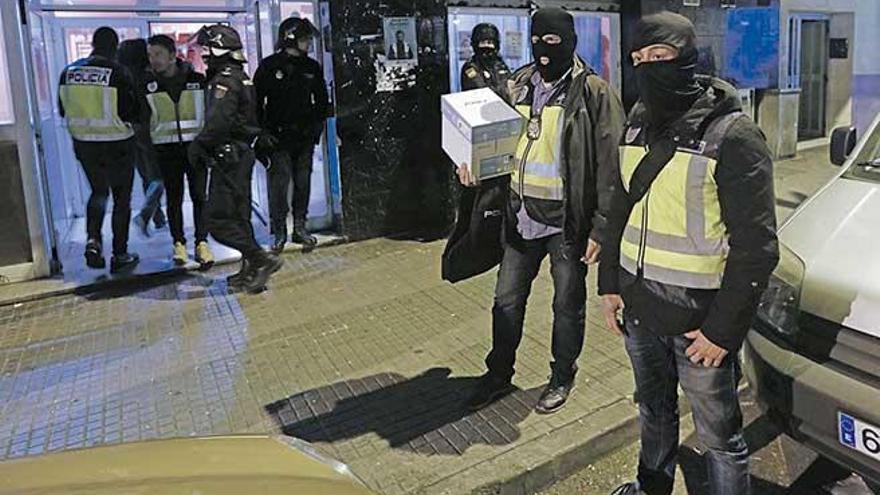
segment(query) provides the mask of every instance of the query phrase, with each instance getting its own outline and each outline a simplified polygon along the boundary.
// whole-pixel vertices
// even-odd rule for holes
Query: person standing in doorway
[[[256,240],[251,222],[251,190],[254,155],[250,145],[261,132],[256,117],[256,98],[252,81],[245,74],[243,67],[246,60],[242,51],[243,46],[236,30],[228,26],[217,24],[203,27],[197,34],[197,42],[202,48],[208,67],[208,80],[205,125],[188,147],[189,164],[209,166],[206,211],[208,232],[219,242],[239,251],[242,256],[242,270],[226,279],[230,286],[243,288],[250,293],[263,292],[271,275],[282,268],[283,262],[280,258],[263,250]]]
[[[268,165],[268,181],[271,227],[274,236],[273,251],[280,254],[287,241],[287,216],[292,206],[293,224],[291,241],[313,249],[318,240],[306,230],[306,224],[311,188],[314,148],[320,141],[329,111],[329,102],[322,68],[317,61],[309,57],[317,30],[308,19],[288,18],[279,27],[277,52],[261,61],[254,78],[257,97],[257,112],[263,134],[257,144],[258,157]],[[292,205],[288,203],[288,191],[292,179],[293,183]]]
[[[207,172],[203,164],[190,163],[187,156],[187,148],[204,126],[206,78],[188,63],[178,58],[174,39],[162,34],[149,38],[149,58],[151,69],[146,75],[143,88],[151,110],[150,133],[167,192],[168,214],[173,246],[172,258],[175,264],[183,265],[188,261],[183,215],[184,179],[188,183],[195,231],[194,259],[202,269],[209,269],[215,261],[208,244],[208,234],[204,214]]]
[[[59,90],[59,112],[66,120],[68,130],[73,140],[74,152],[82,166],[91,188],[91,194],[87,206],[85,259],[88,267],[101,270],[107,265],[103,253],[102,227],[108,196],[113,194],[113,209],[112,220],[113,246],[110,271],[116,273],[133,269],[140,259],[137,254],[128,252],[129,229],[131,218],[130,202],[134,176],[134,160],[133,149],[134,125],[141,121],[141,109],[136,97],[134,84],[128,71],[116,61],[119,40],[116,32],[110,27],[100,27],[95,31],[92,41],[93,51],[89,57],[75,61],[61,72]]]
[[[599,268],[599,288],[606,325],[622,337],[633,367],[640,414],[641,442],[637,481],[620,486],[614,495],[671,495],[673,488],[679,442],[678,387],[687,395],[700,441],[704,445],[710,495],[750,495],[748,457],[737,390],[740,375],[737,353],[755,315],[760,297],[778,260],[772,159],[762,132],[741,110],[741,101],[735,88],[720,79],[696,75],[697,54],[695,29],[690,19],[665,11],[640,20],[631,52],[640,98],[631,112],[622,144],[621,159]]]
[[[507,93],[508,89],[507,84],[510,77],[510,70],[500,55],[500,35],[497,27],[488,23],[481,23],[473,28],[471,36],[471,45],[475,54],[462,66],[460,78],[462,91],[470,90],[488,87],[492,89],[501,97],[506,100],[508,99]]]
[[[576,361],[582,350],[585,331],[587,265],[597,260],[602,240],[599,236],[605,221],[618,161],[618,144],[624,120],[623,108],[617,95],[575,52],[577,40],[573,16],[559,8],[541,8],[532,17],[531,42],[534,62],[518,70],[512,77],[510,96],[517,109],[529,121],[515,154],[517,167],[511,177],[506,211],[503,252],[496,286],[493,310],[492,348],[486,359],[487,372],[480,380],[468,403],[470,409],[480,409],[513,390],[512,380],[517,349],[522,337],[526,306],[532,283],[538,274],[543,260],[549,255],[554,286],[551,377],[536,406],[536,412],[544,414],[556,412],[565,404],[575,383]],[[462,184],[473,185],[467,164],[463,164],[458,172]]]
[[[136,96],[142,108],[148,110],[141,112],[141,120],[134,125],[135,135],[134,145],[136,171],[140,176],[144,195],[144,199],[140,212],[134,217],[134,222],[144,236],[151,236],[149,224],[151,220],[157,230],[165,227],[166,218],[161,207],[161,198],[164,192],[164,185],[155,158],[149,130],[149,120],[150,116],[149,107],[145,99],[144,89],[146,73],[149,66],[146,40],[142,39],[125,40],[119,45],[118,61],[129,70],[134,82]]]

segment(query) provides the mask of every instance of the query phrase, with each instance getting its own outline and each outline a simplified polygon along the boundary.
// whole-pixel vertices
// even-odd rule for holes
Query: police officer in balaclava
[[[471,37],[471,44],[474,54],[463,66],[461,72],[461,87],[463,91],[489,87],[505,100],[507,99],[507,82],[510,76],[510,71],[500,55],[500,36],[497,27],[488,23],[481,23],[474,27]]]
[[[639,395],[641,443],[637,480],[618,487],[613,495],[670,495],[673,490],[679,439],[679,384],[690,402],[700,442],[706,448],[707,494],[750,495],[749,450],[743,436],[743,423],[737,392],[740,375],[737,354],[756,314],[756,308],[778,258],[772,159],[761,130],[742,110],[738,90],[720,79],[696,74],[697,53],[695,28],[689,19],[676,13],[664,12],[640,20],[631,52],[640,98],[630,115],[621,148],[621,159],[601,254],[598,280],[606,326],[624,338]]]

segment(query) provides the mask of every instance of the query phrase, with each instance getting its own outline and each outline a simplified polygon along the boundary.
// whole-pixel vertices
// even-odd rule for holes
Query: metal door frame
[[[803,49],[802,44],[802,24],[806,21],[824,22],[826,44],[830,37],[830,15],[826,14],[810,12],[792,12],[789,17],[789,70],[788,87],[801,89],[800,99],[805,98],[801,82],[802,76],[802,69],[801,58]],[[825,65],[824,78],[825,76],[824,93],[822,97],[822,102],[821,135],[827,135],[828,87],[828,56],[826,47],[826,55],[823,61]]]
[[[43,175],[39,140],[35,125],[39,118],[35,113],[36,101],[34,78],[29,54],[31,44],[27,21],[28,10],[23,1],[10,2],[0,2],[0,11],[2,15],[2,28],[0,36],[4,36],[7,66],[11,74],[21,73],[24,77],[10,77],[10,86],[15,120],[13,124],[0,126],[0,134],[17,142],[31,251],[31,261],[9,266],[0,267],[0,276],[4,282],[13,282],[48,276],[52,273],[55,236],[47,210],[48,203],[46,185]]]

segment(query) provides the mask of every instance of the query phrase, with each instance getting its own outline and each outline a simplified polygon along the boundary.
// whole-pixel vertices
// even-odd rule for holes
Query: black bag
[[[442,258],[442,278],[453,283],[481,274],[497,266],[501,261],[503,255],[502,238],[505,210],[508,206],[510,181],[509,175],[484,181],[480,186],[473,188],[466,188],[461,195],[455,228],[446,245]]]

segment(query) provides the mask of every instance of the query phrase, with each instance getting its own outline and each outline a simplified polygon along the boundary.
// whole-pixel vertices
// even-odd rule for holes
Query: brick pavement
[[[332,456],[346,462],[377,491],[388,494],[449,490],[458,475],[476,470],[493,459],[534,443],[567,424],[582,422],[616,402],[629,403],[631,377],[621,345],[597,325],[597,308],[590,308],[590,325],[576,391],[566,409],[551,417],[534,415],[531,410],[549,373],[551,287],[546,269],[535,283],[519,356],[516,393],[479,413],[469,414],[460,406],[482,369],[488,347],[494,273],[454,286],[439,280],[439,258],[443,245],[377,240],[287,256],[286,267],[267,294],[256,296],[229,294],[221,272],[195,275],[132,291],[117,289],[87,297],[67,296],[0,308],[0,457],[8,459],[73,448],[155,438],[252,432],[285,432],[315,442]]]
[[[631,372],[620,341],[602,329],[595,296],[588,301],[588,332],[575,392],[566,408],[552,416],[537,416],[531,409],[549,373],[552,290],[547,269],[542,271],[533,288],[515,379],[519,391],[479,413],[468,413],[461,408],[488,349],[494,272],[453,286],[439,280],[439,259],[443,245],[377,240],[286,255],[286,265],[267,293],[254,297],[228,293],[223,270],[191,275],[135,289],[113,289],[84,297],[71,295],[0,307],[0,460],[68,449],[156,438],[237,433],[283,432],[311,440],[332,456],[347,463],[378,492],[387,494],[420,493],[460,493],[530,472],[512,491],[529,492],[583,464],[585,457],[616,446],[590,442],[634,419]],[[777,166],[781,218],[801,197],[822,183],[831,173],[808,163],[822,158],[816,151],[805,160]],[[541,463],[553,458],[557,464],[549,468]]]

